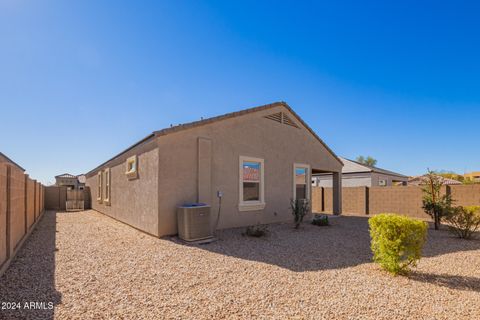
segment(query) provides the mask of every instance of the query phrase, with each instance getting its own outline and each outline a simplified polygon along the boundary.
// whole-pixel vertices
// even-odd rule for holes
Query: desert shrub
[[[394,274],[404,273],[408,272],[410,267],[415,266],[417,262],[421,257],[422,248],[426,240],[427,230],[427,223],[425,222],[394,214],[380,214],[369,219],[370,232],[371,238],[371,247],[374,257],[374,261],[380,264],[383,269]]]
[[[305,199],[298,199],[294,200],[291,200],[291,205],[292,213],[294,216],[294,220],[296,230],[300,225],[304,218],[310,211],[310,204],[309,200]]]
[[[312,221],[313,226],[314,225],[321,226],[328,226],[329,224],[328,216],[326,215],[315,215]]]
[[[446,219],[449,224],[449,230],[453,233],[460,238],[470,239],[474,233],[480,226],[480,206],[464,206],[466,207],[458,206],[460,207],[455,207],[447,217]]]
[[[427,214],[434,220],[434,224],[435,230],[439,229],[442,219],[449,215],[452,209],[452,202],[451,195],[448,193],[442,195],[441,190],[443,183],[443,178],[434,172],[429,170],[423,179],[424,186],[422,189],[423,192],[422,207]]]
[[[253,226],[248,226],[243,234],[244,235],[252,237],[262,237],[267,235],[268,233],[268,226],[266,225],[257,225]]]

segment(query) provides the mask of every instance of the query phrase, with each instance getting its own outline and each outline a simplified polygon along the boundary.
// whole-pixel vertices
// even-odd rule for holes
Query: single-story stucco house
[[[212,216],[216,218],[219,208],[219,195],[222,196],[219,229],[285,221],[291,220],[290,201],[295,198],[311,198],[311,175],[320,172],[329,172],[333,174],[334,213],[341,214],[341,178],[342,162],[331,150],[285,102],[278,102],[156,131],[86,174],[86,183],[92,193],[92,208],[155,236],[173,235],[177,233],[176,207],[185,203],[200,202],[211,206]]]
[[[342,187],[356,187],[365,186],[370,187],[400,185],[407,185],[408,177],[404,175],[391,171],[363,164],[355,161],[340,157],[340,158],[344,164],[342,171]],[[332,174],[318,173],[320,174],[314,174],[312,180],[312,185],[322,187],[332,187]]]
[[[74,175],[67,173],[66,173],[59,175],[55,176],[55,186],[64,186],[68,188],[68,189],[83,190],[85,185],[85,180],[84,176],[80,175],[81,176]],[[83,182],[80,181],[80,177],[83,177]]]

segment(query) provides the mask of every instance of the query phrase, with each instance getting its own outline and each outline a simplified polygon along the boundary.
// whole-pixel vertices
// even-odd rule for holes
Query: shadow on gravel
[[[370,247],[370,240],[368,224],[368,216],[342,216],[330,218],[331,226],[320,227],[305,223],[298,230],[294,229],[292,224],[275,224],[269,225],[269,236],[262,238],[254,238],[241,235],[246,228],[240,228],[220,230],[218,234],[219,241],[204,245],[194,245],[204,250],[243,259],[271,264],[297,272],[313,271],[344,268],[371,262],[372,258]],[[447,230],[429,230],[428,240],[424,250],[424,257],[431,257],[459,251],[480,250],[480,240],[467,241],[454,238]]]
[[[450,288],[459,290],[480,292],[480,278],[459,276],[454,275],[440,274],[433,274],[418,272],[413,271],[408,277],[411,279],[416,281],[430,283],[436,285]]]
[[[0,279],[0,302],[5,304],[10,303],[16,307],[20,306],[20,308],[15,310],[0,310],[0,319],[54,319],[54,307],[61,302],[61,294],[55,290],[55,253],[56,249],[55,245],[56,233],[56,212],[48,211],[43,216],[30,236],[26,241],[14,260],[3,276]]]

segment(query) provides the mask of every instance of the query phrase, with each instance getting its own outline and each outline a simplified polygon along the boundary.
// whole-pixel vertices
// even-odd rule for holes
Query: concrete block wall
[[[364,186],[360,186],[362,187],[358,187],[344,188],[342,190],[342,202],[343,212],[347,213],[357,213],[363,215],[368,214],[368,194],[369,188]]]
[[[26,202],[27,220],[27,224],[29,230],[35,222],[35,193],[34,195],[35,182],[31,179],[27,177],[26,188],[26,196],[27,200]]]
[[[367,203],[368,187],[362,187],[352,187],[342,188],[342,202],[343,212],[349,214],[367,214],[368,207]],[[333,213],[333,195],[332,188],[318,187],[312,187],[312,212],[320,212]]]
[[[342,199],[343,213],[351,215],[373,215],[381,213],[394,213],[401,214],[420,219],[431,219],[422,209],[422,200],[423,194],[422,187],[418,186],[393,186],[391,187],[350,187],[342,188],[343,195]],[[443,186],[442,195],[450,191],[455,205],[480,205],[480,184],[474,185],[467,185]],[[312,187],[312,208],[313,212],[321,212],[332,213],[332,201],[333,197],[331,188]]]
[[[22,171],[12,166],[9,171],[9,199],[8,199],[10,214],[10,252],[14,252],[17,245],[26,233],[25,226],[26,217],[25,216],[25,176]]]
[[[84,200],[84,208],[86,209],[91,208],[91,202],[90,187],[85,187],[84,191],[72,190],[74,191],[67,190],[67,187],[63,186],[49,186],[47,187],[41,186],[41,207],[48,210],[66,211],[66,203],[67,199],[71,200],[76,199],[80,200]]]
[[[430,217],[422,210],[422,199],[423,195],[422,188],[417,186],[405,186],[403,187],[372,187],[369,191],[369,214],[373,215],[381,213],[394,213],[406,215],[416,218],[427,219]]]
[[[4,163],[0,163],[0,266],[7,260],[9,248],[8,249],[7,236],[6,238],[7,232],[7,167]]]
[[[323,188],[321,187],[312,187],[311,191],[312,193],[312,212],[322,212],[323,210]]]
[[[480,205],[480,184],[476,184],[472,185],[453,185],[449,187],[451,193],[452,199],[455,199],[454,205],[463,206]]]
[[[43,212],[43,186],[39,183],[32,180],[21,170],[16,166],[6,163],[0,163],[0,276],[6,270],[23,243],[35,226],[35,222],[39,220]]]

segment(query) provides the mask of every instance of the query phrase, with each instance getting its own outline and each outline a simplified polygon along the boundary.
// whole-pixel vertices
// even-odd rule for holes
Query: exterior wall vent
[[[283,112],[280,112],[276,113],[265,116],[265,118],[287,125],[294,127],[299,128],[297,124],[286,114]]]
[[[280,113],[276,113],[265,116],[265,118],[281,123],[282,123],[282,112],[278,112]]]

